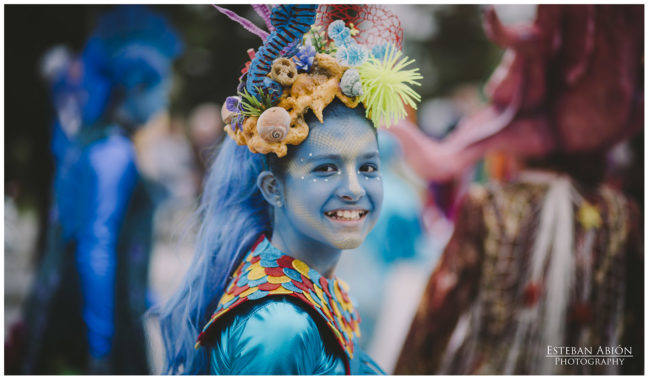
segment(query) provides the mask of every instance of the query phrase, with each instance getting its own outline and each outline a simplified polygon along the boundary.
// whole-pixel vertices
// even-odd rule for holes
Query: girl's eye
[[[360,167],[360,171],[364,173],[372,173],[378,171],[378,167],[376,165],[372,164],[365,164]]]
[[[324,165],[317,166],[314,170],[315,172],[326,173],[333,173],[337,171],[337,169],[335,165],[331,164],[322,164]]]

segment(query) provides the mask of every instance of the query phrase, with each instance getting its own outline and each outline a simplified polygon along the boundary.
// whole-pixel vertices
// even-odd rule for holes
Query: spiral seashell
[[[362,95],[362,85],[360,80],[360,76],[357,70],[353,69],[347,69],[343,75],[340,82],[340,87],[343,94],[350,97],[354,97]]]
[[[288,112],[283,107],[271,107],[263,112],[259,117],[257,121],[257,132],[261,138],[268,142],[281,142],[286,136],[290,127],[291,118]]]

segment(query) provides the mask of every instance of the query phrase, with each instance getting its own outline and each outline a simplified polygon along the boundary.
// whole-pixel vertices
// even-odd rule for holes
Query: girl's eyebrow
[[[329,154],[325,154],[315,155],[307,157],[307,161],[321,160],[326,159],[336,160],[341,158],[341,154],[330,153]],[[379,156],[379,152],[377,151],[372,151],[360,155],[359,158],[364,159],[368,159],[375,158]]]
[[[311,161],[323,159],[339,159],[341,156],[339,154],[331,153],[329,154],[324,154],[309,156],[307,157],[307,161]]]
[[[365,153],[360,156],[360,158],[364,159],[375,158],[379,156],[379,152],[377,151],[373,151],[371,152]]]

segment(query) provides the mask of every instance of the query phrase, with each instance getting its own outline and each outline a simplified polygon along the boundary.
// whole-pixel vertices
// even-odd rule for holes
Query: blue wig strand
[[[154,311],[159,317],[166,352],[165,356],[166,362],[164,372],[168,374],[205,374],[209,371],[207,350],[193,348],[202,327],[208,320],[223,292],[230,275],[260,235],[271,230],[270,208],[256,185],[258,175],[265,167],[265,156],[251,153],[247,146],[238,146],[230,139],[225,139],[217,157],[210,167],[198,212],[201,221],[193,261],[179,289],[166,304]]]

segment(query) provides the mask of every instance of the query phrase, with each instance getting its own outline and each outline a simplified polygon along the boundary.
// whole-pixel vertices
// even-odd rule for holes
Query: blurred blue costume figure
[[[416,70],[402,70],[409,62],[404,58],[400,65],[384,64],[385,55],[397,61],[401,53],[391,47],[370,57],[369,46],[363,46],[351,37],[351,26],[340,19],[326,22],[320,32],[312,28],[317,16],[325,18],[316,5],[254,6],[272,32],[267,33],[228,10],[216,8],[263,38],[264,43],[256,52],[240,83],[237,96],[228,97],[221,111],[229,138],[223,144],[205,182],[199,214],[201,221],[194,259],[179,290],[158,310],[166,352],[166,373],[237,375],[311,375],[382,374],[382,370],[358,347],[360,318],[345,283],[333,274],[343,250],[359,247],[376,222],[381,209],[383,190],[376,127],[402,115],[404,101],[411,100],[403,86],[421,78]],[[324,45],[325,29],[332,40]],[[367,78],[372,84],[364,85],[359,78]],[[361,92],[368,95],[361,107]]]
[[[53,99],[58,116],[53,129],[52,150],[56,160],[54,187],[55,197],[48,240],[48,249],[37,277],[27,314],[30,341],[44,340],[30,346],[25,372],[47,373],[54,370],[51,357],[65,351],[75,336],[84,336],[74,330],[79,324],[75,316],[79,303],[54,288],[80,288],[82,320],[85,330],[89,370],[94,373],[133,374],[147,374],[148,370],[141,317],[148,305],[146,298],[153,204],[137,169],[135,151],[129,135],[156,113],[166,108],[172,60],[181,52],[181,41],[163,18],[140,6],[121,6],[104,15],[89,39],[80,58],[73,58],[65,71],[51,78]],[[73,252],[79,284],[70,283],[69,277],[64,274],[71,266],[66,260]],[[53,320],[71,320],[77,322],[70,332]]]

